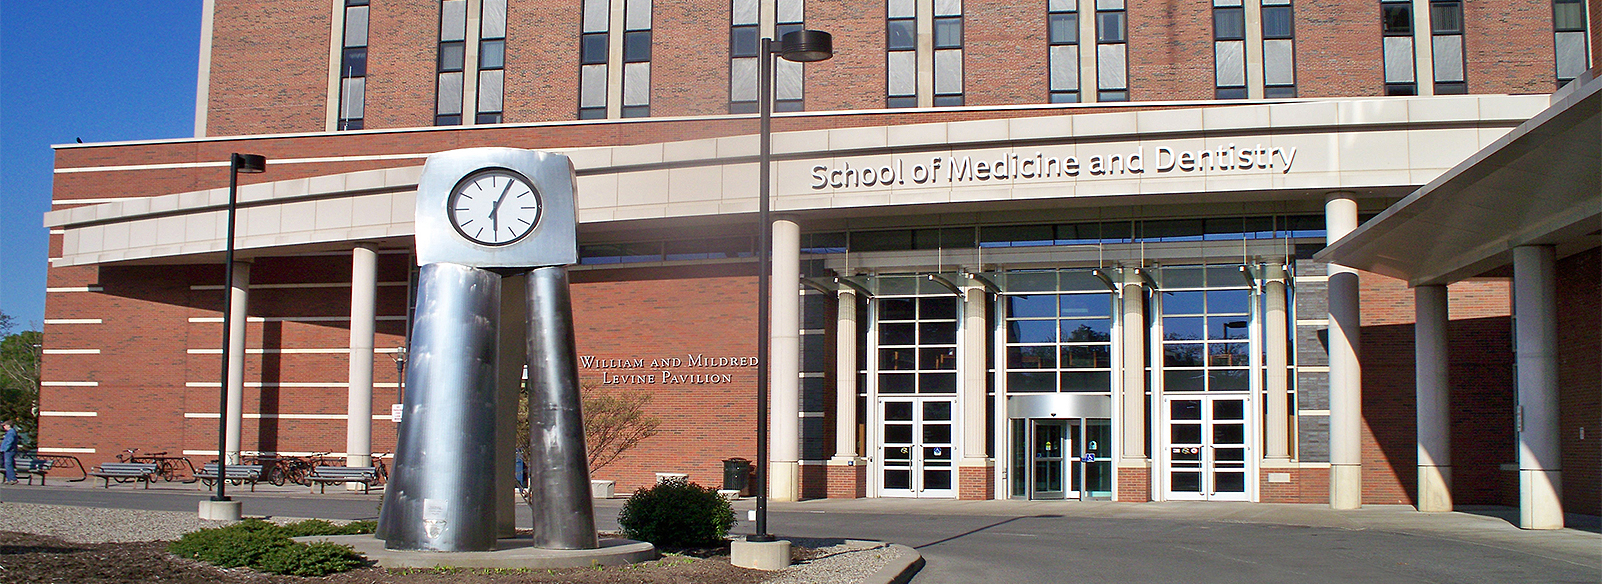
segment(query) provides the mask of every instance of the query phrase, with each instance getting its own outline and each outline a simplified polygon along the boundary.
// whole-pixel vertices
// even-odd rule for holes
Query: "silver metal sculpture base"
[[[529,501],[533,512],[533,546],[548,549],[590,549],[598,547],[591,496],[578,375],[578,365],[567,269],[561,266],[535,268],[527,276],[528,329],[527,338],[530,442],[528,452]]]
[[[396,458],[379,518],[379,536],[391,550],[490,551],[496,547],[495,461],[497,328],[500,314],[500,276],[492,271],[438,262],[421,267],[401,424],[398,432]]]
[[[542,569],[624,565],[654,560],[659,556],[653,544],[624,539],[602,539],[597,548],[580,550],[554,550],[537,548],[529,538],[501,539],[494,551],[460,552],[415,551],[386,549],[383,541],[371,535],[352,535],[348,536],[318,536],[296,539],[300,541],[326,541],[353,547],[356,551],[383,568],[425,568],[446,567],[492,569],[515,569],[519,568]]]

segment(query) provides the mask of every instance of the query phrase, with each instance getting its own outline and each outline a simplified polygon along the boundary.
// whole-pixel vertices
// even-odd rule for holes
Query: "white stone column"
[[[1443,285],[1425,285],[1415,287],[1415,343],[1418,510],[1424,512],[1449,512],[1453,510],[1451,489],[1450,408],[1448,373],[1449,356],[1447,331],[1448,321],[1447,287]]]
[[[1358,359],[1360,339],[1359,280],[1357,270],[1329,263],[1328,270],[1330,445],[1330,502],[1333,509],[1355,509],[1361,506],[1362,403],[1360,363]],[[1333,243],[1357,228],[1357,206],[1354,193],[1347,191],[1329,193],[1326,200],[1326,223],[1327,243]]]
[[[376,245],[359,243],[353,250],[350,323],[346,460],[348,466],[371,466],[372,407],[374,346],[376,314],[377,266]]]
[[[1141,479],[1125,480],[1134,477],[1144,477],[1145,488],[1135,492],[1120,488],[1117,497],[1120,502],[1142,502],[1151,500],[1151,463],[1146,454],[1148,431],[1146,415],[1148,401],[1145,353],[1149,340],[1145,308],[1147,292],[1143,278],[1133,266],[1121,269],[1119,303],[1120,313],[1121,396],[1120,443],[1118,447],[1118,473],[1123,476],[1117,484],[1136,484]]]
[[[1555,249],[1550,246],[1521,246],[1514,249],[1514,304],[1517,386],[1516,428],[1519,442],[1520,504],[1520,527],[1527,529],[1561,529],[1564,525],[1561,492],[1561,475],[1555,283]]]
[[[837,293],[836,344],[836,420],[835,453],[829,463],[843,465],[854,465],[859,463],[859,454],[856,450],[857,405],[857,338],[858,320],[856,291],[849,288],[843,288]]]
[[[800,263],[800,229],[792,219],[780,218],[772,223],[772,262],[769,369],[770,373],[770,452],[769,497],[776,501],[795,501],[800,499],[799,456],[800,436],[800,293],[799,289]]]
[[[989,332],[986,307],[988,295],[984,287],[977,282],[972,282],[962,288],[962,327],[959,396],[962,419],[961,426],[962,457],[958,462],[959,479],[966,473],[970,480],[958,480],[959,498],[989,498],[994,489],[993,480],[989,480],[986,469],[993,463],[986,453],[986,431],[987,362],[985,349]],[[961,493],[964,484],[984,484],[983,493]]]
[[[1289,408],[1288,379],[1289,335],[1287,301],[1286,271],[1281,264],[1263,265],[1265,282],[1263,289],[1265,310],[1264,315],[1264,365],[1266,372],[1265,394],[1266,413],[1264,423],[1265,449],[1265,460],[1277,463],[1287,463],[1289,459]]]
[[[221,414],[226,416],[225,447],[225,457],[228,464],[239,464],[240,460],[246,347],[246,333],[251,265],[250,261],[235,261],[233,265],[233,288],[230,292],[228,309],[230,319],[228,335],[229,357],[228,363],[226,412]]]

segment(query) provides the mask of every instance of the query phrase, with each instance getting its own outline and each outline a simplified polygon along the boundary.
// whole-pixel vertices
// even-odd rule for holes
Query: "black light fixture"
[[[226,475],[226,427],[228,420],[228,406],[231,315],[232,310],[233,269],[235,246],[235,220],[237,205],[237,182],[239,173],[259,174],[265,171],[266,159],[263,155],[232,153],[230,163],[230,180],[226,224],[226,247],[224,268],[223,331],[222,336],[218,447],[216,492],[211,501],[230,501],[225,493]]]
[[[832,36],[827,32],[812,30],[800,30],[784,34],[776,51],[771,38],[761,38],[759,49],[760,176],[759,181],[758,270],[757,408],[756,515],[755,534],[746,540],[753,542],[771,542],[777,539],[767,530],[768,443],[769,337],[771,250],[770,188],[772,93],[774,83],[773,64],[775,58],[780,57],[793,62],[817,62],[833,57]]]

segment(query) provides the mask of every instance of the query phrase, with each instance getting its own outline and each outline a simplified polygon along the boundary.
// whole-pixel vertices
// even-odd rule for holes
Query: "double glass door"
[[[1012,419],[1012,497],[1035,500],[1102,498],[1111,497],[1111,426],[1109,418],[1071,418],[1067,419]]]
[[[954,398],[881,398],[879,405],[883,420],[880,451],[880,489],[883,497],[955,498],[954,438],[953,425]]]
[[[1250,446],[1250,427],[1247,414],[1249,401],[1245,396],[1197,395],[1165,398],[1164,409],[1167,431],[1167,461],[1166,494],[1168,500],[1210,500],[1243,501],[1250,500],[1249,481],[1254,480],[1253,455]]]

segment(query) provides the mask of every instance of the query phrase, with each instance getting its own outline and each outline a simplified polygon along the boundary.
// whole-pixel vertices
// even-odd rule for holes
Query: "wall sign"
[[[732,383],[735,374],[709,371],[705,369],[754,368],[758,362],[757,357],[710,356],[702,354],[689,354],[684,357],[661,357],[649,358],[635,357],[617,358],[583,355],[579,357],[580,369],[600,371],[601,385],[699,385]]]
[[[1108,152],[1088,156],[1066,155],[1049,149],[1022,153],[1007,152],[998,157],[987,155],[916,155],[896,156],[887,164],[854,165],[848,160],[838,165],[816,164],[811,168],[810,185],[813,190],[948,183],[983,183],[993,181],[1017,181],[1170,174],[1278,171],[1283,174],[1291,170],[1297,149],[1227,143],[1214,149],[1184,150],[1169,146],[1139,147],[1131,152]]]

